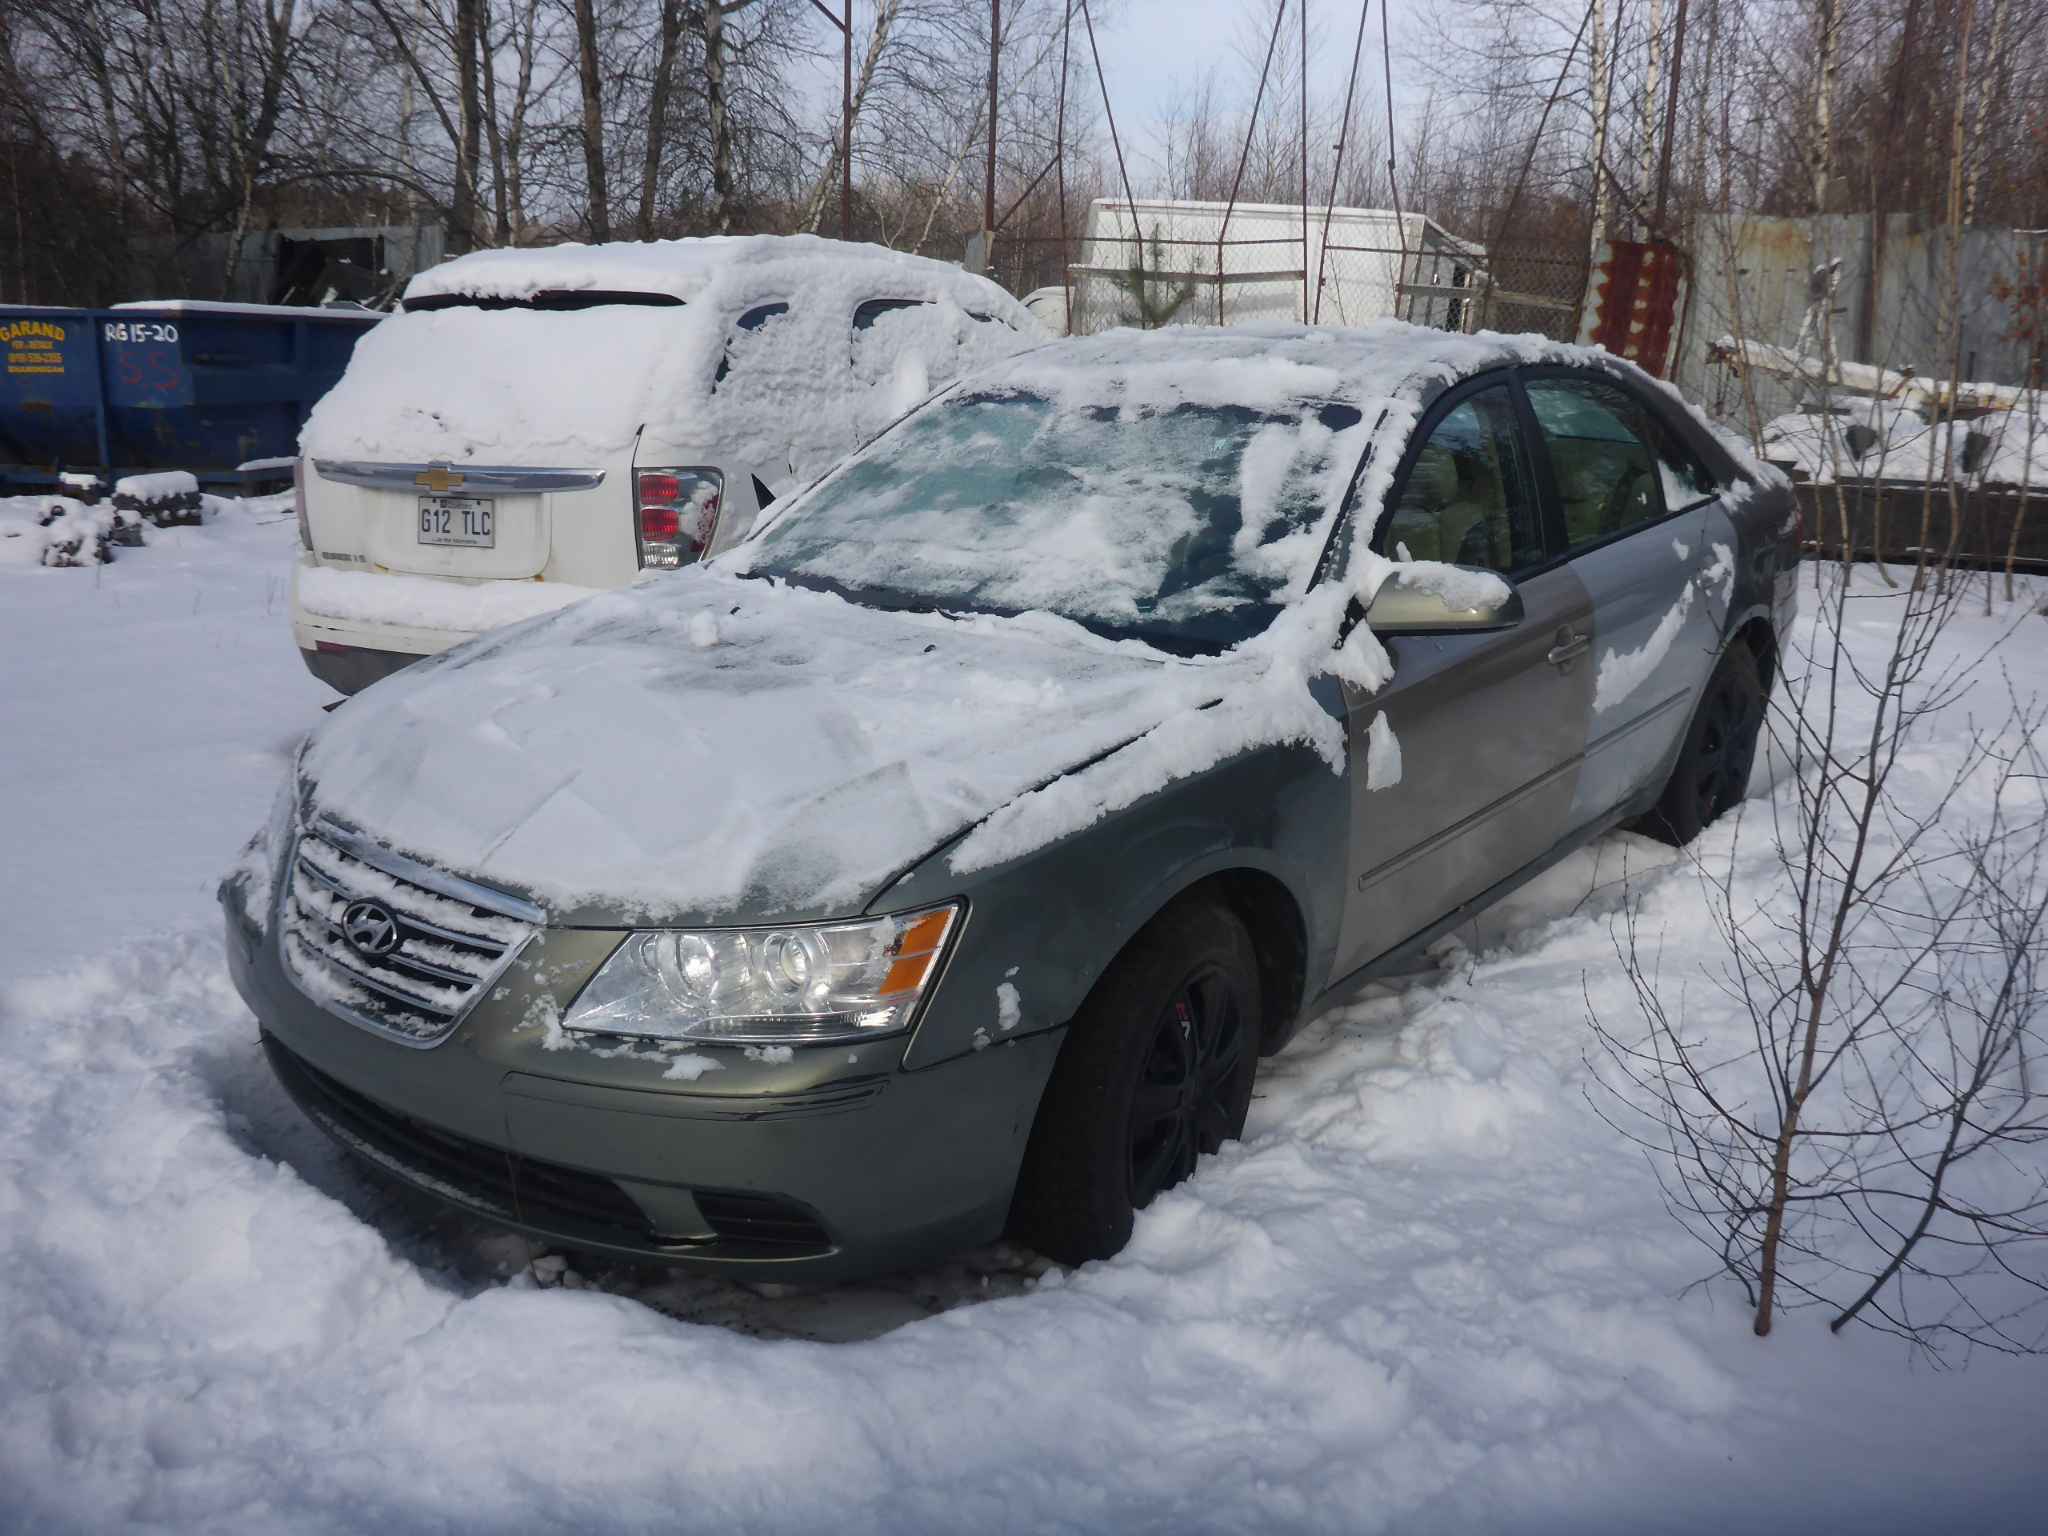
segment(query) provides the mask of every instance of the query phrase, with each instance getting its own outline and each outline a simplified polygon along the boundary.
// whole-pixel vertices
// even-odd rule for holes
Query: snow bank
[[[558,610],[592,595],[600,590],[563,583],[492,581],[469,583],[397,573],[375,573],[302,564],[297,577],[298,602],[309,615],[353,623],[396,626],[474,634]]]
[[[926,388],[1043,339],[1038,323],[995,284],[946,264],[870,246],[802,237],[748,237],[479,251],[418,274],[407,288],[408,303],[458,296],[522,301],[543,290],[651,294],[684,301],[668,305],[618,304],[564,312],[518,308],[436,308],[393,316],[358,342],[345,375],[309,416],[301,441],[304,453],[324,458],[600,466],[620,460],[644,426],[662,443],[688,443],[721,461],[754,465],[778,494],[813,476],[914,404]],[[917,308],[887,311],[856,332],[855,308],[877,298],[923,301]],[[741,314],[779,302],[790,309],[747,332],[734,329]]]

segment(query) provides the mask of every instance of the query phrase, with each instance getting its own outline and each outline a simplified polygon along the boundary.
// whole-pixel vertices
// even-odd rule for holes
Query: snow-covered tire
[[[1192,1172],[1196,1158],[1241,1135],[1256,1073],[1261,1024],[1258,973],[1252,940],[1234,914],[1208,900],[1192,899],[1168,907],[1130,942],[1100,979],[1076,1015],[1039,1107],[1012,1207],[1011,1230],[1020,1241],[1067,1265],[1112,1255],[1128,1242],[1136,1210]]]
[[[1689,843],[1718,816],[1738,803],[1746,792],[1764,714],[1765,697],[1755,657],[1739,639],[1728,646],[1701,697],[1674,768],[1655,808],[1644,821],[1642,830],[1677,847]]]

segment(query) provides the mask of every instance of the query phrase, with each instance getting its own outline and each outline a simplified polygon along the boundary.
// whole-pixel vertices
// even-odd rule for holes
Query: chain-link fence
[[[1506,330],[1569,339],[1576,334],[1587,265],[1584,251],[1516,246],[1492,254],[1417,215],[1362,209],[1302,210],[1299,206],[1172,202],[1126,204],[1106,199],[1092,208],[1090,226],[1067,269],[1071,332],[1082,335],[1118,326],[1284,323],[1354,326],[1389,317],[1451,331]]]

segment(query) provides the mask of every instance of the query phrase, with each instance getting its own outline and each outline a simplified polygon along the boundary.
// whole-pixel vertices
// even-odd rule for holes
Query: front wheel
[[[1242,1134],[1257,1064],[1261,1019],[1255,952],[1242,923],[1222,906],[1196,901],[1170,907],[1142,931],[1113,962],[1076,1015],[1035,1121],[1012,1210],[1012,1229],[1019,1239],[1059,1262],[1071,1264],[1115,1254],[1129,1241],[1135,1212],[1193,1172],[1197,1159]]]
[[[1765,699],[1755,656],[1738,640],[1725,651],[1698,705],[1679,756],[1657,806],[1645,820],[1645,831],[1676,846],[1689,843],[1712,821],[1739,802],[1746,793],[1763,718]]]

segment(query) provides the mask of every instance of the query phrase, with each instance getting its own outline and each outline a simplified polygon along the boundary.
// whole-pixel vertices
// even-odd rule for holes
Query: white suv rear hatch
[[[472,580],[545,579],[602,587],[629,580],[637,569],[632,483],[633,449],[646,405],[645,382],[664,352],[673,349],[682,303],[670,295],[615,292],[542,293],[518,301],[432,295],[385,323],[387,346],[359,352],[308,428],[308,518],[316,555],[373,570]]]

